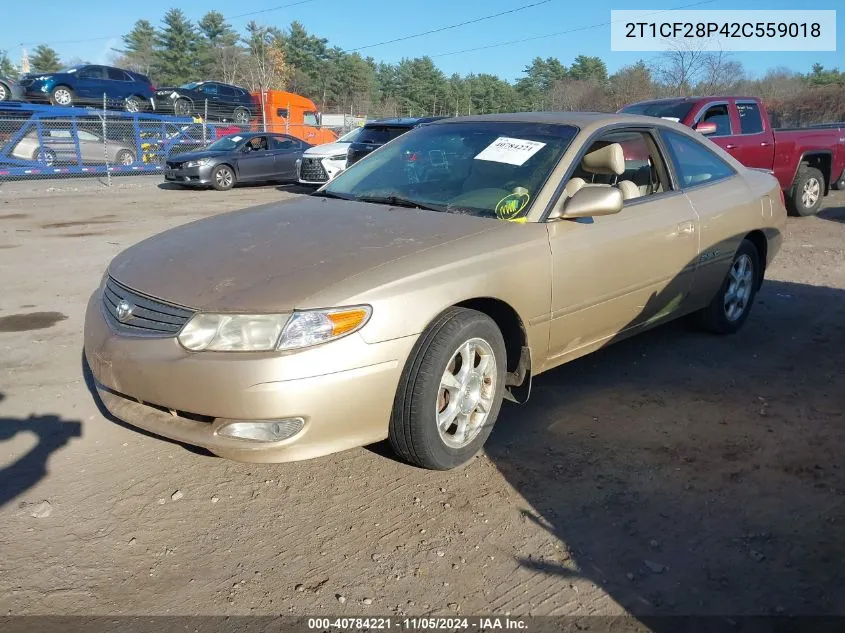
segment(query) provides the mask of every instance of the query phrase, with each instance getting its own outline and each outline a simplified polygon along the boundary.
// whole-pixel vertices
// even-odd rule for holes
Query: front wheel
[[[133,153],[129,150],[120,150],[116,156],[116,163],[121,165],[128,166],[135,162],[135,158]]]
[[[719,291],[708,306],[699,311],[697,315],[700,326],[711,332],[719,334],[731,334],[737,332],[742,326],[750,313],[762,275],[762,266],[757,248],[750,240],[743,240],[734,257],[727,275]]]
[[[58,86],[53,89],[50,95],[51,104],[59,106],[74,106],[74,96],[72,90],[65,86]]]
[[[191,106],[190,102],[186,99],[177,99],[174,104],[174,114],[177,116],[189,116],[191,112]]]
[[[231,167],[227,165],[219,165],[212,170],[211,177],[211,183],[214,189],[221,191],[226,191],[231,189],[235,183],[235,174]]]
[[[421,336],[408,361],[399,383],[389,426],[389,441],[395,452],[406,461],[424,468],[443,470],[454,468],[468,461],[479,451],[487,439],[498,416],[503,397],[506,372],[506,356],[504,340],[498,326],[485,314],[465,308],[450,308],[436,319]]]
[[[54,151],[45,147],[38,147],[33,154],[33,159],[49,167],[54,165],[56,159],[56,155]]]
[[[815,215],[819,211],[824,193],[825,180],[823,174],[817,169],[809,167],[800,168],[795,180],[792,192],[790,210],[795,214],[803,217]]]

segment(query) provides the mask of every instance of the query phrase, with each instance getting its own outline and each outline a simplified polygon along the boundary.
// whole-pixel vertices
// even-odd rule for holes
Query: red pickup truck
[[[772,129],[764,104],[755,97],[721,96],[704,97],[682,97],[640,102],[624,106],[619,112],[654,116],[674,120],[698,130],[726,150],[745,166],[770,170],[781,184],[791,212],[803,216],[814,215],[819,211],[823,196],[827,195],[831,186],[845,190],[845,128],[837,125],[792,129]]]

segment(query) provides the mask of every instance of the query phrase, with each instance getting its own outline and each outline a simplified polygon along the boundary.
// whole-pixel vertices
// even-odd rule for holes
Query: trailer
[[[218,137],[217,129],[196,118],[112,111],[90,108],[66,107],[16,102],[0,103],[0,177],[25,178],[78,174],[103,174],[160,173],[169,155],[204,147]]]

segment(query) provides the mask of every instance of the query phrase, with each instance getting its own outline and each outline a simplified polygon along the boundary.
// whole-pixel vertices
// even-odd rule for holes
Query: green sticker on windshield
[[[501,199],[496,205],[495,210],[497,219],[509,220],[513,219],[522,211],[526,208],[530,199],[530,195],[525,189],[520,187],[513,193],[509,194]]]

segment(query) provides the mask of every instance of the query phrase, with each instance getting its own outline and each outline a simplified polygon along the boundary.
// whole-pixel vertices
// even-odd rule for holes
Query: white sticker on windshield
[[[501,136],[474,157],[477,160],[481,160],[505,163],[517,166],[521,166],[547,144],[535,141]]]
[[[244,137],[239,136],[235,136],[231,139],[235,142],[239,142]]]

